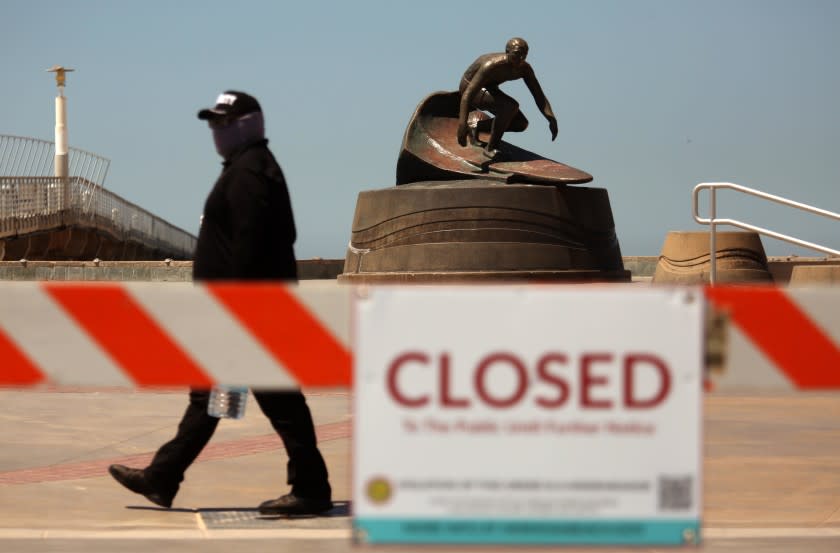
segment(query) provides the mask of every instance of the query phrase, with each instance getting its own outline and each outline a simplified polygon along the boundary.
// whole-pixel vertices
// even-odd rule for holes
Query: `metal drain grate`
[[[263,516],[255,509],[199,509],[199,513],[206,528],[210,530],[239,529],[275,529],[284,528],[307,529],[350,529],[349,506],[346,502],[336,502],[335,507],[330,511],[319,516],[284,517],[268,516]]]

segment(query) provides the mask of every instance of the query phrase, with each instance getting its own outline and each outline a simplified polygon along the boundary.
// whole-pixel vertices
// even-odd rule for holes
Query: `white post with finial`
[[[58,89],[58,94],[55,99],[55,143],[54,174],[56,178],[61,178],[64,186],[64,208],[69,207],[69,188],[67,180],[69,176],[69,165],[67,139],[66,97],[64,95],[64,88],[66,80],[66,73],[75,70],[56,65],[46,71],[56,73],[56,82]]]

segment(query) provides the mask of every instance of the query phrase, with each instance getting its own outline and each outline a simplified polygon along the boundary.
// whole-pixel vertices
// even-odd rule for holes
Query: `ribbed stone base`
[[[340,280],[356,282],[421,282],[495,280],[630,281],[630,273],[624,269],[607,192],[598,188],[497,183],[485,180],[421,182],[359,193],[350,242]]]
[[[466,283],[483,282],[488,284],[496,282],[516,282],[520,281],[539,282],[566,282],[570,283],[581,282],[630,282],[631,276],[630,271],[570,271],[476,271],[472,272],[462,271],[438,272],[394,272],[343,274],[338,276],[338,281],[351,284],[406,283],[428,284],[435,283]]]

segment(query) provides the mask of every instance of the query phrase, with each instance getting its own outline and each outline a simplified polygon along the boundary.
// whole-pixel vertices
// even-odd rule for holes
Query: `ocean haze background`
[[[0,6],[3,95],[0,104],[0,133],[53,140],[55,85],[46,69],[55,64],[76,68],[67,81],[69,144],[112,159],[106,188],[195,234],[203,202],[220,169],[209,130],[195,115],[225,89],[241,89],[255,95],[263,105],[270,144],[287,175],[298,228],[297,257],[344,257],[358,191],[393,186],[397,154],[407,121],[421,98],[434,91],[456,89],[463,70],[480,54],[502,50],[508,38],[522,35],[530,44],[529,58],[559,120],[560,136],[552,143],[547,125],[521,81],[502,86],[519,101],[531,124],[525,133],[505,135],[507,141],[594,174],[594,185],[608,189],[623,254],[657,255],[668,230],[704,230],[690,218],[690,193],[695,184],[708,181],[730,181],[840,212],[840,109],[840,80],[836,60],[840,47],[840,3],[829,1],[587,1],[450,3],[342,2],[201,1],[125,3],[101,1],[4,0]],[[719,215],[736,217],[839,249],[836,224],[723,192],[719,201]],[[770,255],[817,254],[766,238],[762,239]]]

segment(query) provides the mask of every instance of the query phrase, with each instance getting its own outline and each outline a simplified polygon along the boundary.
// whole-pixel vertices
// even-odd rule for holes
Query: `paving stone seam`
[[[212,530],[204,533],[197,529],[174,529],[164,530],[160,529],[104,530],[45,529],[7,528],[0,530],[0,540],[12,539],[25,540],[152,540],[156,539],[177,540],[224,540],[233,539],[238,540],[247,539],[252,540],[275,539],[314,540],[337,539],[346,540],[352,538],[352,530],[348,528],[322,529],[262,529],[252,530],[232,529]]]
[[[4,387],[0,386],[0,392],[51,393],[71,393],[75,394],[80,393],[106,393],[135,394],[184,394],[189,393],[183,389],[177,388],[129,388],[121,386],[69,386],[45,384],[39,386],[22,388],[20,387]],[[308,389],[304,389],[304,394],[308,397],[346,397],[350,395],[350,391],[321,391]]]
[[[62,464],[0,472],[0,485],[16,485],[81,479],[99,477],[107,474],[107,466],[117,463],[132,466],[144,466],[152,460],[153,452],[144,453],[113,458]],[[217,444],[209,444],[195,462],[206,462],[261,453],[283,448],[282,441],[275,433],[265,435],[228,441]],[[350,437],[352,422],[347,420],[316,426],[316,432],[319,443]]]
[[[272,539],[348,539],[352,537],[352,528],[312,529],[220,529],[203,532],[199,529],[169,529],[96,530],[0,528],[0,540],[13,539],[26,540],[30,539],[39,540],[72,540],[111,539],[115,540],[192,539],[204,540],[247,539],[253,540]],[[837,540],[840,536],[840,530],[835,528],[817,527],[752,527],[738,528],[713,527],[701,529],[702,540],[737,540],[786,539]]]

